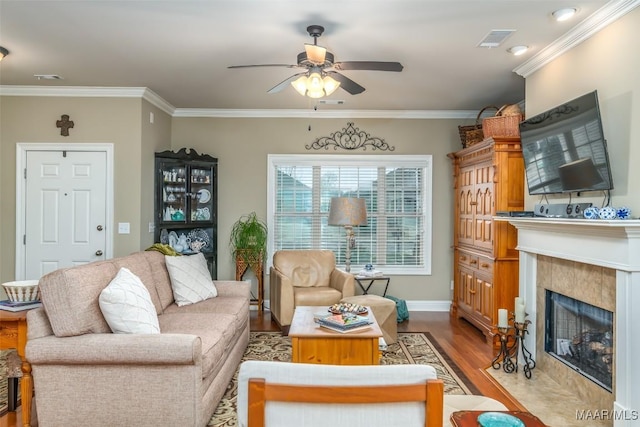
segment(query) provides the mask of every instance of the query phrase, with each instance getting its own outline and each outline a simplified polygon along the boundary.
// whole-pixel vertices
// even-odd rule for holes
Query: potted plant
[[[256,261],[261,261],[265,255],[267,242],[267,227],[266,223],[258,218],[255,212],[241,216],[234,224],[231,231],[230,242],[234,259],[242,258],[248,266]]]

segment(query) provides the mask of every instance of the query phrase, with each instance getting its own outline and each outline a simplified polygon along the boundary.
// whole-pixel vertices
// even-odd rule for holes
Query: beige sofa
[[[44,307],[28,312],[28,342],[26,348],[26,358],[31,363],[35,390],[35,403],[39,427],[55,426],[205,426],[213,414],[240,362],[249,340],[249,284],[244,282],[215,281],[218,297],[179,307],[174,301],[169,274],[162,253],[150,251],[136,253],[129,256],[58,270],[40,279],[40,291]],[[121,267],[125,267],[139,277],[149,292],[158,317],[161,334],[113,334],[102,314],[98,301],[100,293],[109,283]]]
[[[273,265],[270,270],[270,299],[272,319],[287,333],[293,317],[295,306],[328,306],[340,302],[341,298],[353,296],[355,292],[355,280],[353,275],[336,268],[335,254],[329,250],[280,250],[273,255]]]

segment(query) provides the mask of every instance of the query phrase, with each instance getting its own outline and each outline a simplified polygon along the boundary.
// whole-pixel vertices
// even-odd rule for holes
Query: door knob
[[[99,250],[98,249],[95,253],[96,256],[101,256],[103,255],[103,251]]]
[[[102,231],[103,230],[103,226],[102,225],[98,225],[97,228],[98,231]]]

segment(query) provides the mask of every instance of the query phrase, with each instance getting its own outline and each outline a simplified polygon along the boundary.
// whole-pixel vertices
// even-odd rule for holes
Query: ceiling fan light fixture
[[[324,86],[324,91],[328,97],[330,95],[338,89],[341,83],[337,81],[328,75],[323,78]]]
[[[297,79],[290,83],[293,87],[300,95],[305,96],[307,91],[307,78],[304,74]]]
[[[9,51],[5,48],[1,46],[0,47],[0,61],[9,54]]]
[[[323,81],[320,73],[315,71],[314,71],[309,74],[309,76],[307,80],[307,90],[311,91],[315,91],[322,90],[323,88]]]
[[[552,15],[557,22],[560,22],[565,21],[569,19],[574,16],[578,9],[574,8],[562,8],[552,12]]]
[[[305,49],[307,60],[314,64],[323,65],[325,61],[327,50],[326,48],[316,45],[309,44],[305,44]]]

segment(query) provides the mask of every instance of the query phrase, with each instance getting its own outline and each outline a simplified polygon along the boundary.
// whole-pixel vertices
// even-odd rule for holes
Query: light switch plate
[[[130,223],[118,223],[118,233],[121,234],[130,234]]]

